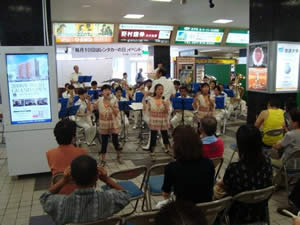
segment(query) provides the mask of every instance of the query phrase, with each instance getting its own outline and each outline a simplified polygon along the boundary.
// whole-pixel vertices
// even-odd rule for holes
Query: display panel
[[[231,29],[228,34],[228,36],[226,41],[226,45],[241,46],[247,46],[249,43],[249,30]]]
[[[54,23],[54,33],[56,37],[56,43],[109,43],[113,42],[113,38],[114,26],[113,24],[87,23]]]
[[[143,42],[162,43],[168,43],[170,42],[170,38],[173,30],[173,26],[157,25],[151,25],[131,24],[120,24],[119,31],[119,42],[132,42],[139,43]]]
[[[34,53],[32,54],[6,54],[7,79],[8,85],[9,108],[11,119],[11,125],[20,124],[43,123],[48,123],[52,121],[50,99],[50,90],[48,54],[47,53],[39,54]]]
[[[191,27],[179,26],[178,29],[176,37],[176,44],[190,44],[211,45],[219,45],[221,44],[224,32],[224,29],[211,28]]]
[[[276,72],[276,82],[275,91],[278,92],[282,92],[297,91],[299,87],[299,71],[300,49],[300,43],[278,43],[277,45],[277,49]]]
[[[268,44],[256,44],[258,45],[253,45],[249,46],[249,50],[248,69],[248,90],[267,91],[268,91],[268,86],[267,88],[268,82],[268,53],[269,49],[268,48]]]

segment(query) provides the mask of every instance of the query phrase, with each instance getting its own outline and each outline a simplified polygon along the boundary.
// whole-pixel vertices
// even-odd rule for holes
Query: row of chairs
[[[237,202],[245,204],[255,204],[265,202],[269,200],[274,192],[275,188],[276,187],[272,186],[263,189],[251,191],[244,192],[237,195],[233,197],[227,197],[220,200],[209,202],[197,204],[196,207],[199,207],[205,216],[208,225],[213,225],[219,215],[226,225],[229,225],[230,223],[227,213],[233,203]],[[82,224],[83,225],[151,225],[155,224],[155,217],[157,212],[149,212],[143,213],[137,215],[126,217],[114,217],[90,223]],[[266,212],[267,218],[266,224],[270,224],[269,211]],[[263,222],[262,220],[257,222]]]

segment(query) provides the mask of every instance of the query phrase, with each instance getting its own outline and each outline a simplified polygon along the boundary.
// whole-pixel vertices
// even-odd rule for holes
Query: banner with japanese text
[[[88,58],[86,57],[95,58],[99,58],[104,57],[108,58],[117,57],[137,57],[142,56],[143,50],[143,46],[134,44],[129,45],[119,44],[112,44],[108,45],[87,45],[73,46],[72,49],[72,57],[75,58]]]

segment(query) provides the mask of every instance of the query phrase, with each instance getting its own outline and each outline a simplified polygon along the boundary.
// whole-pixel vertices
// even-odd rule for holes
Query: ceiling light
[[[144,17],[144,15],[140,14],[128,14],[124,16],[124,18],[129,19],[140,19]]]
[[[92,5],[84,4],[86,5],[82,5],[82,8],[90,8],[91,6]]]
[[[212,22],[214,23],[225,24],[233,22],[233,20],[227,19],[219,19],[214,21]]]
[[[204,50],[200,50],[199,52],[208,52],[221,51],[221,49],[208,49]]]
[[[152,0],[150,1],[157,2],[172,2],[172,0]]]

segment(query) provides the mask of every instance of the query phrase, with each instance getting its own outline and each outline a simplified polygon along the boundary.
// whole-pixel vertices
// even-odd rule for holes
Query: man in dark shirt
[[[57,225],[62,225],[70,223],[77,223],[75,224],[91,222],[107,218],[120,211],[127,205],[129,204],[130,196],[123,188],[106,175],[107,173],[104,168],[98,168],[96,160],[87,155],[81,155],[72,161],[71,168],[67,168],[64,173],[64,177],[55,184],[50,187],[48,192],[45,192],[40,198],[41,205],[46,213],[49,214]],[[71,195],[58,195],[59,190],[72,178],[78,187]],[[102,181],[113,189],[104,192],[96,191],[94,188],[98,179]]]

